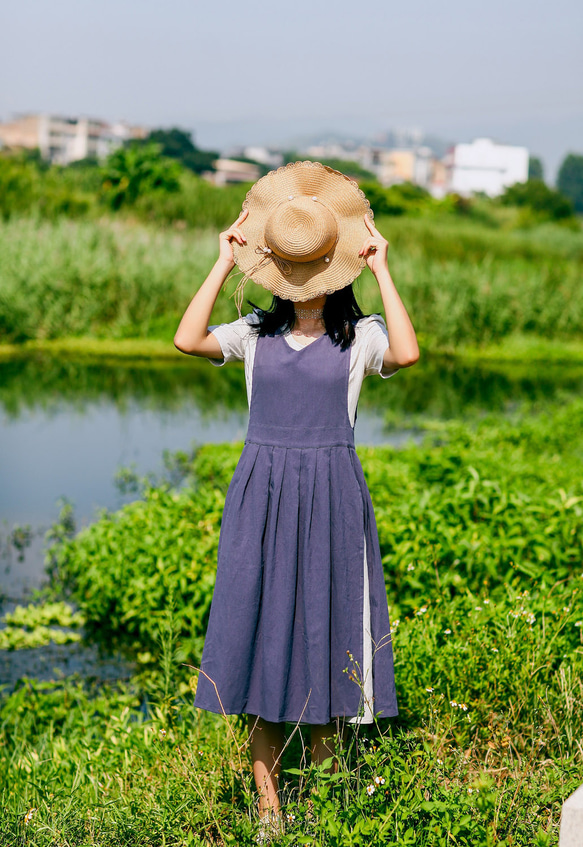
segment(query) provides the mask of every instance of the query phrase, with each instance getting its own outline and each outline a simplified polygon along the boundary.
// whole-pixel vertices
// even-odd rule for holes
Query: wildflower
[[[449,635],[452,632],[451,629],[446,629],[445,628],[444,633]]]
[[[398,618],[397,620],[395,620],[391,626],[391,630],[390,630],[392,634],[396,632],[400,622]]]
[[[570,607],[568,606],[564,606],[563,609],[564,612],[568,613],[570,611]]]
[[[421,615],[427,612],[427,606],[422,606],[416,613],[417,616]]]
[[[459,708],[460,708],[465,711],[469,710],[468,709],[467,705],[465,703],[461,703],[460,705],[459,703]]]
[[[376,785],[382,785],[385,783],[385,779],[383,777],[377,776],[374,779],[374,783],[375,781]]]
[[[534,624],[536,619],[535,616],[531,611],[527,616],[526,619],[527,623],[532,624],[530,625]]]
[[[496,653],[499,652],[498,648],[492,647],[491,650]]]
[[[476,605],[475,610],[482,610],[482,607],[481,606],[477,606]]]
[[[486,605],[490,603],[490,599],[489,598],[485,598],[483,601]]]
[[[163,738],[165,738],[167,734],[166,730],[164,729],[160,729],[160,736]]]
[[[201,756],[205,755],[204,754],[202,750],[199,750],[198,753]]]
[[[375,785],[371,784],[366,787],[367,794],[370,796],[374,793],[376,789]]]
[[[24,818],[24,822],[26,826],[29,824],[34,814],[37,810],[36,808],[31,808],[26,814]]]
[[[574,626],[579,627],[583,626],[583,621],[576,621],[574,625]]]
[[[449,702],[452,707],[457,707],[458,705],[456,701],[455,700],[453,700]]]
[[[407,570],[410,571],[411,571],[415,570],[415,566],[411,561],[407,566]]]
[[[432,687],[427,687],[426,690],[427,692],[432,693],[434,690],[434,688]]]
[[[472,793],[473,791],[474,790],[470,787],[467,788],[468,793]]]
[[[295,821],[296,818],[294,814],[292,813],[288,813],[286,814],[286,818],[290,823],[294,821]]]

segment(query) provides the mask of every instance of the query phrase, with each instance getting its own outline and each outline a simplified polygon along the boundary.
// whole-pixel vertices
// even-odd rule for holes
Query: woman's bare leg
[[[280,760],[285,741],[284,724],[271,722],[252,715],[248,715],[248,724],[251,754],[253,763],[253,772],[257,789],[259,793],[259,813],[262,817],[270,812],[279,813],[280,805],[278,794],[279,782]]]
[[[329,772],[337,772],[338,766],[338,761],[336,757],[336,736],[339,730],[343,745],[347,739],[349,727],[344,721],[340,720],[340,726],[337,725],[337,720],[335,719],[328,724],[324,725],[311,725],[311,752],[312,762],[318,765],[322,763],[326,758],[334,757],[334,761],[332,767]]]

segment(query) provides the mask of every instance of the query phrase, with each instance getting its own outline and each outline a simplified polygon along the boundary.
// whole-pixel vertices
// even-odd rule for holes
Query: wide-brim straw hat
[[[234,259],[243,275],[235,293],[240,308],[243,286],[249,278],[282,298],[297,302],[309,300],[325,294],[330,294],[352,283],[365,267],[365,259],[358,255],[365,240],[370,234],[364,222],[365,214],[372,220],[373,214],[368,201],[356,182],[338,171],[318,162],[299,161],[270,172],[256,182],[247,195],[242,207],[250,212],[240,228],[247,240],[243,246],[233,241]]]

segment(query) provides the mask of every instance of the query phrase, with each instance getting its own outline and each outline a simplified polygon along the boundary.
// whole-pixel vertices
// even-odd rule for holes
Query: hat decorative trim
[[[373,220],[373,214],[368,201],[356,182],[340,172],[318,162],[301,161],[292,163],[268,173],[254,184],[247,194],[243,206],[250,214],[240,227],[246,238],[246,244],[233,243],[234,259],[243,275],[233,295],[239,311],[242,304],[244,284],[250,279],[282,298],[300,302],[331,293],[352,283],[366,266],[366,260],[357,254],[369,233],[364,222],[365,215]]]

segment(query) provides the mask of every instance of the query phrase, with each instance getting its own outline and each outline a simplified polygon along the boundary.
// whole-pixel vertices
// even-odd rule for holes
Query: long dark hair
[[[347,286],[328,295],[323,308],[323,318],[326,334],[343,350],[351,345],[355,337],[355,324],[365,316],[357,302],[353,291],[352,284]],[[260,336],[273,335],[290,331],[295,321],[294,305],[292,301],[273,295],[272,301],[268,309],[262,309],[250,301],[247,301],[260,321],[253,328]]]

